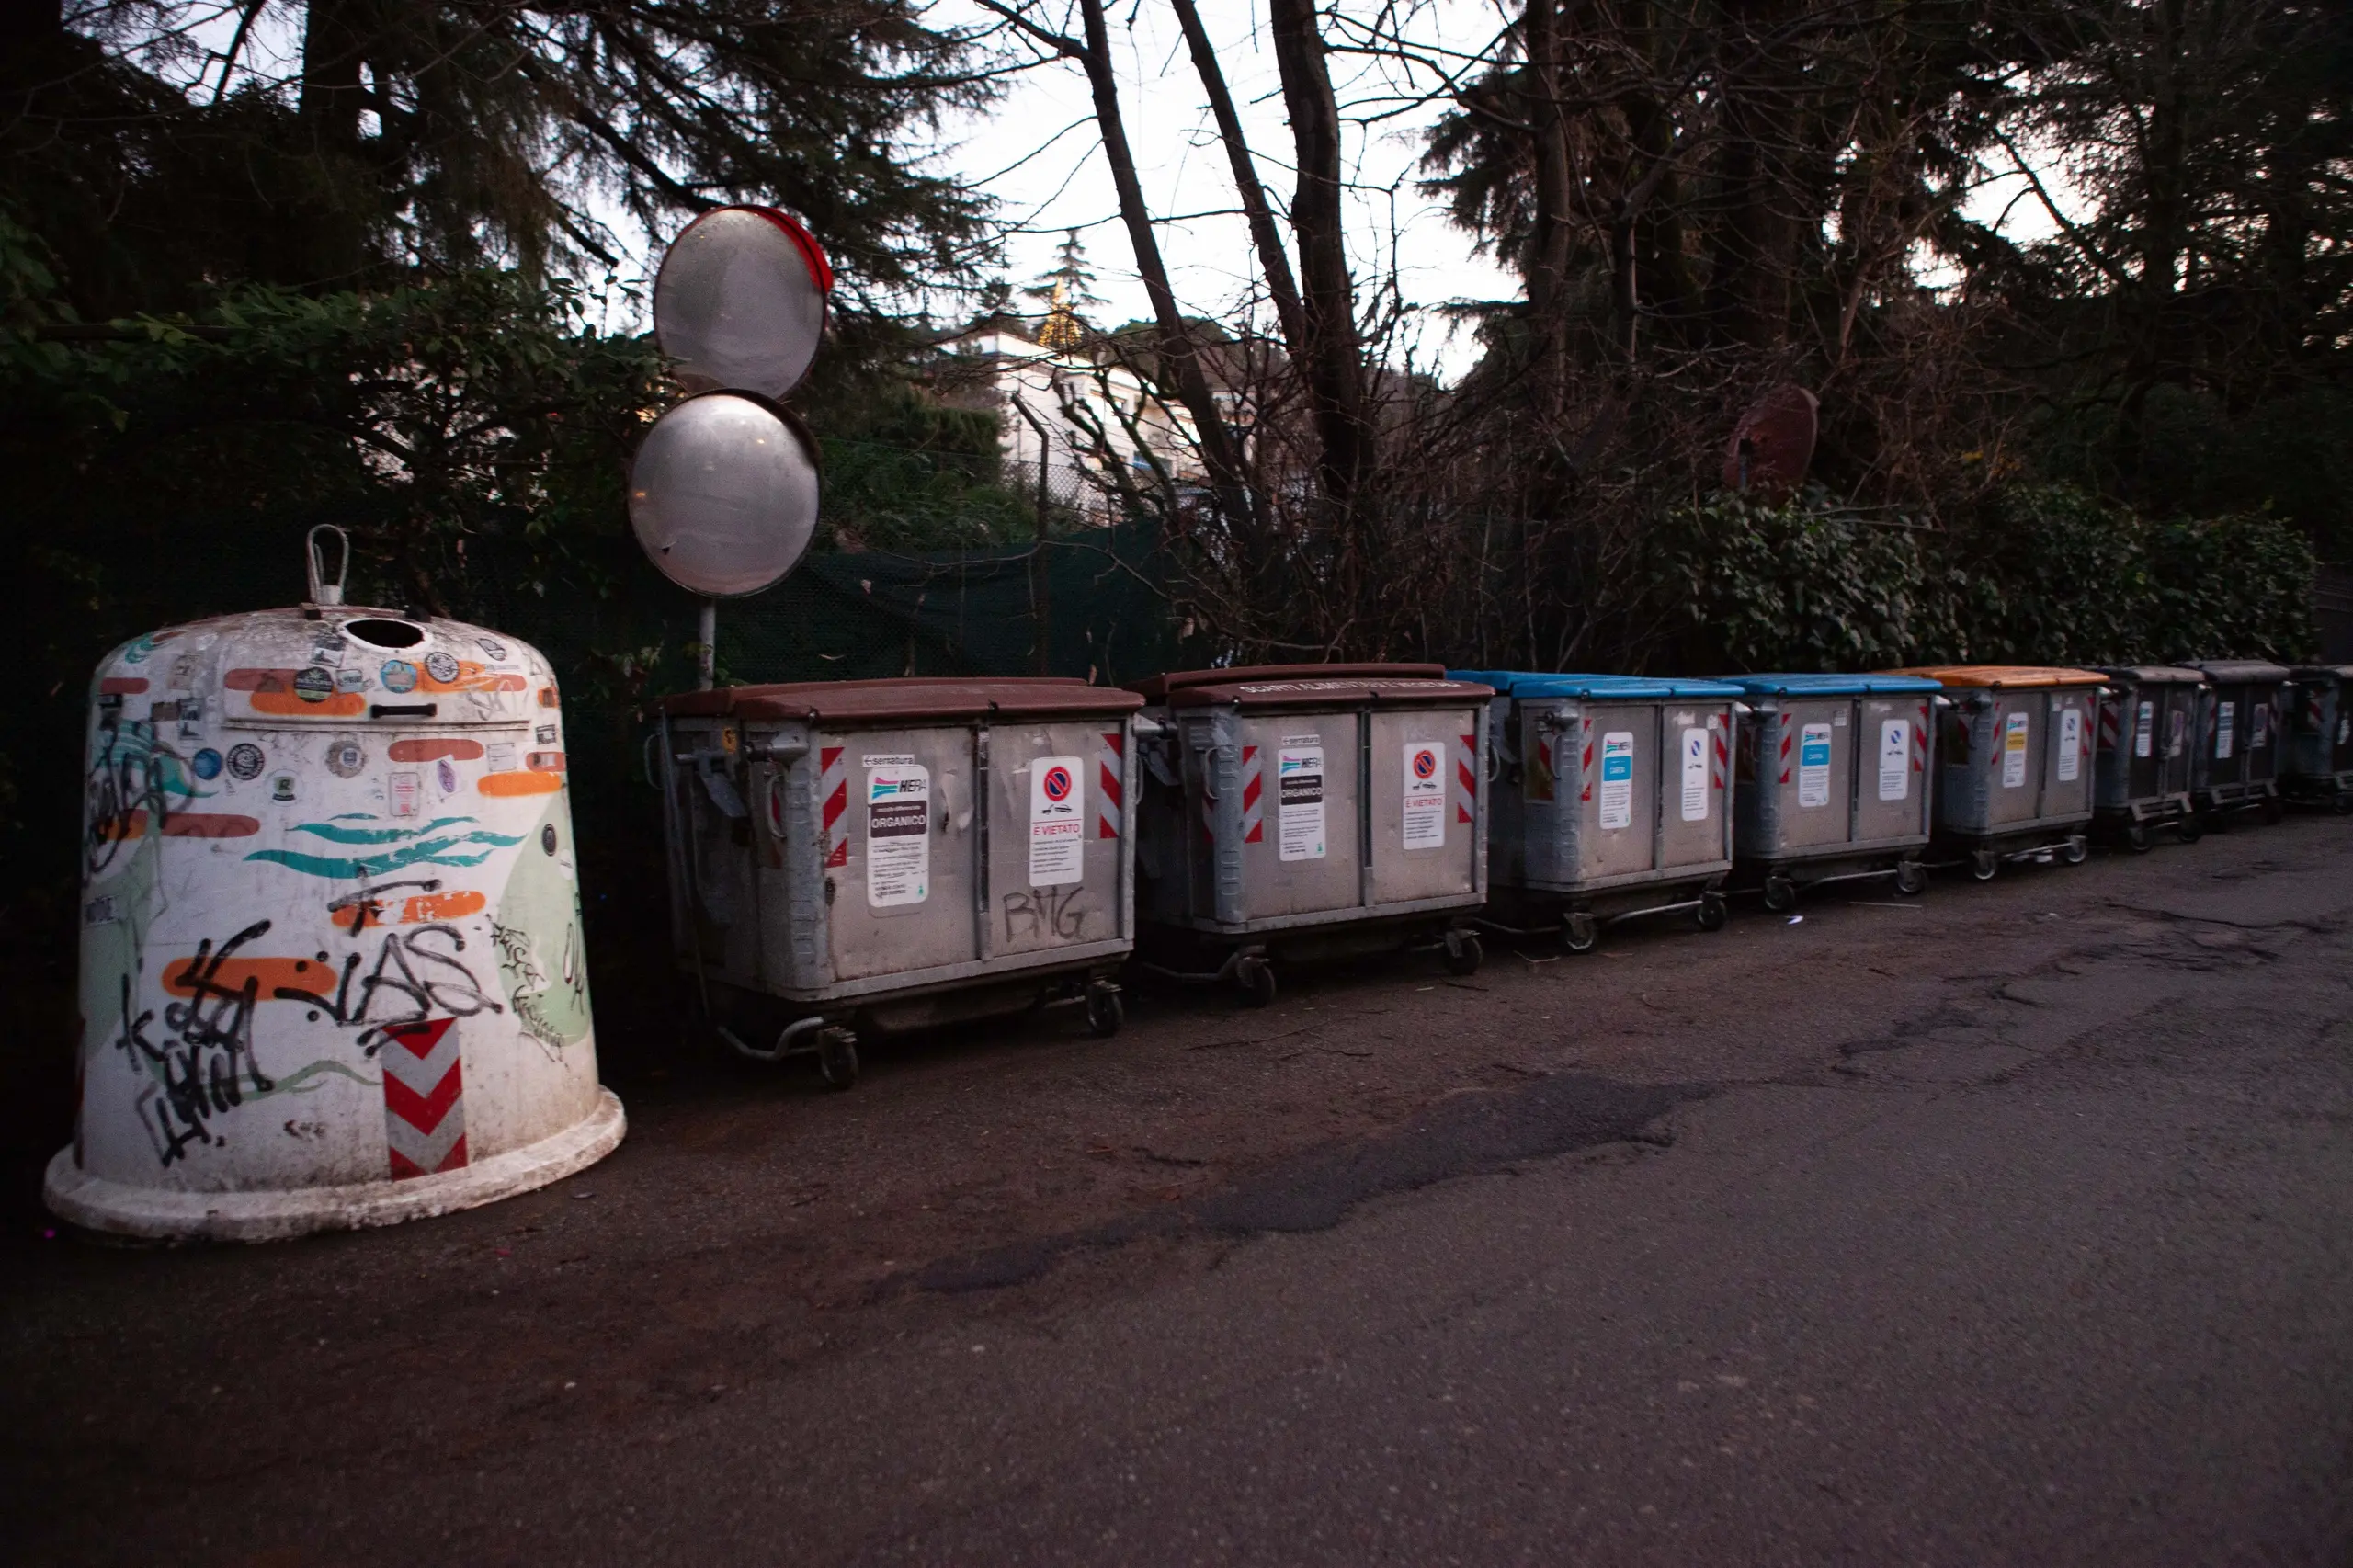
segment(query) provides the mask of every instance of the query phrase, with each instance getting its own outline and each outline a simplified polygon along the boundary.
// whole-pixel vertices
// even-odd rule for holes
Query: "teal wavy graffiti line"
[[[245,857],[245,860],[272,862],[303,873],[333,880],[359,880],[421,864],[457,867],[480,866],[497,848],[510,847],[521,842],[521,835],[504,835],[479,830],[473,833],[385,847],[365,858],[338,858],[277,849],[258,851]],[[490,846],[466,853],[460,846],[482,845]]]
[[[365,1077],[339,1062],[324,1059],[310,1063],[276,1080],[270,1089],[256,1093],[253,1097],[265,1098],[277,1094],[306,1094],[324,1086],[318,1080],[330,1074],[346,1078],[365,1087],[378,1087],[379,1080]]]
[[[335,826],[334,823],[350,820],[377,821],[361,813],[352,813],[324,823],[297,824],[290,831],[309,834],[335,843],[353,846],[393,844],[418,838],[478,820],[470,816],[440,818],[416,826],[364,829]],[[503,844],[519,843],[519,838],[497,840]]]

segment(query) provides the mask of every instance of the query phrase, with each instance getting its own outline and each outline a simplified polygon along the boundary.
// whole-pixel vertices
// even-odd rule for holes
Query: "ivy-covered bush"
[[[2313,554],[2297,528],[2267,513],[2155,523],[2063,483],[2009,487],[1945,529],[1844,512],[1815,493],[1776,506],[1722,493],[1672,510],[1650,539],[1646,590],[1665,610],[1677,665],[1688,670],[1852,670],[1938,661],[2096,665],[2237,656],[2296,659],[2311,653]]]

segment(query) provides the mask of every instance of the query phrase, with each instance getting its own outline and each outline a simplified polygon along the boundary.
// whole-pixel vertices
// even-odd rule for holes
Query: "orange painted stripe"
[[[459,760],[473,760],[483,756],[484,749],[481,743],[470,739],[453,738],[422,738],[393,741],[388,748],[389,759],[395,762],[424,762],[445,758]]]
[[[486,895],[476,890],[456,890],[449,892],[413,896],[404,901],[399,919],[403,925],[451,920],[481,912],[486,905]]]
[[[223,676],[224,689],[246,691],[289,691],[297,672],[291,669],[276,669],[242,667],[230,670]]]
[[[558,792],[563,786],[563,777],[553,773],[526,770],[485,774],[477,782],[478,790],[487,796],[501,797],[525,796]]]
[[[367,698],[359,693],[338,693],[316,701],[307,700],[290,691],[281,692],[256,689],[249,699],[254,711],[278,716],[332,717],[354,717],[366,712]]]
[[[165,836],[219,839],[252,836],[260,831],[258,819],[232,813],[179,812],[167,815],[164,826]]]
[[[100,682],[99,690],[103,695],[138,695],[149,690],[149,681],[143,677],[104,677]]]
[[[192,957],[166,964],[162,980],[166,992],[186,997],[197,994],[199,975],[212,993],[243,991],[248,981],[255,982],[257,999],[269,1000],[279,988],[319,993],[330,992],[335,981],[333,967],[308,959],[240,956],[222,959],[209,957],[200,961]]]
[[[418,690],[429,692],[487,691],[521,691],[527,689],[529,684],[521,675],[511,673],[487,673],[480,663],[460,661],[459,676],[453,681],[443,682],[421,672]]]

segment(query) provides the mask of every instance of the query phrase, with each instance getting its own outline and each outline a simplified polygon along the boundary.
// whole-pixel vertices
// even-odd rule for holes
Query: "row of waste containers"
[[[676,949],[722,1039],[762,1061],[810,1054],[834,1085],[856,1080],[858,1033],[934,1025],[1044,1004],[1080,1006],[1098,1034],[1120,1028],[1122,966],[1273,999],[1275,963],[1390,947],[1428,949],[1461,974],[1478,968],[1482,930],[1590,948],[1612,921],[1684,911],[1714,930],[1737,887],[1787,911],[1809,886],[1873,877],[1917,893],[1934,857],[1988,880],[2007,861],[2082,861],[2096,833],[2142,850],[2163,830],[2188,839],[2242,812],[2276,817],[2285,800],[2353,810],[2353,668],[2222,661],[2180,667],[1946,666],[1859,675],[1762,675],[1700,680],[1467,670],[1399,664],[1228,668],[1166,675],[1122,690],[1057,679],[919,679],[742,687],[670,699],[659,733]]]

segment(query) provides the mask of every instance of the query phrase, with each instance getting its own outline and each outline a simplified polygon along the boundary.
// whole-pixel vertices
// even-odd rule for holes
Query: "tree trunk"
[[[1297,360],[1306,352],[1304,321],[1298,288],[1224,78],[1193,0],[1172,0],[1227,153],[1237,191],[1289,353]]]

